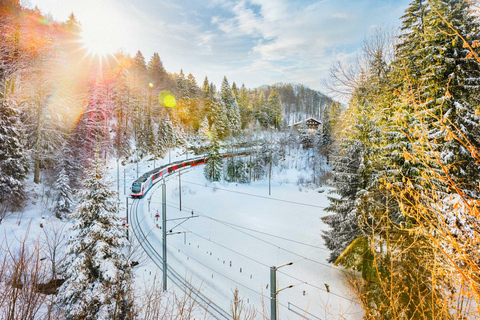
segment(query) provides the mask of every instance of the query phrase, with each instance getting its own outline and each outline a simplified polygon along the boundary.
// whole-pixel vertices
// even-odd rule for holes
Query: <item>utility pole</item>
[[[181,172],[179,169],[179,208],[181,212],[182,210],[182,196],[181,179]]]
[[[270,268],[270,288],[271,308],[271,315],[270,319],[273,320],[277,320],[277,301],[276,280],[276,272],[277,268],[274,266]]]
[[[124,194],[126,197],[126,170],[124,167]]]
[[[120,187],[119,184],[119,160],[117,157],[117,200],[120,201],[119,188]]]
[[[166,292],[167,290],[167,245],[166,240],[167,242],[166,213],[166,188],[165,179],[163,179],[162,190],[162,227],[163,249],[163,291]]]
[[[129,240],[129,231],[128,227],[129,221],[128,216],[129,218],[128,213],[129,206],[128,203],[128,195],[126,198],[126,228],[127,240]]]
[[[269,197],[271,194],[271,177],[272,163],[272,159],[270,159],[269,172]]]
[[[276,279],[276,271],[280,268],[286,266],[292,265],[293,263],[294,262],[289,262],[291,263],[284,264],[278,267],[274,266],[270,267],[270,289],[271,311],[271,315],[270,319],[273,320],[277,320],[277,296],[280,291],[293,287],[293,285],[277,290],[276,287],[277,282]]]

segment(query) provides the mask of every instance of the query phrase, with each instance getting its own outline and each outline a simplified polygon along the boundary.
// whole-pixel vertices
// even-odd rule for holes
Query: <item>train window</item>
[[[173,171],[173,167],[169,167],[168,170],[169,174],[170,173]]]

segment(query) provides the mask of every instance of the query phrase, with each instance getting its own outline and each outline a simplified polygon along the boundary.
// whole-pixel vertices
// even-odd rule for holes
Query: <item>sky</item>
[[[243,83],[249,88],[281,82],[288,83],[300,83],[329,94],[323,84],[329,77],[329,69],[334,60],[347,60],[359,51],[363,42],[377,26],[396,27],[400,25],[400,18],[411,0],[241,0],[73,0],[26,0],[29,7],[37,6],[44,14],[50,14],[56,21],[65,21],[70,13],[74,13],[93,42],[107,50],[114,51],[121,48],[133,56],[139,49],[148,61],[154,52],[158,52],[167,71],[174,73],[183,69],[185,74],[192,73],[200,85],[206,76],[219,87],[223,76],[239,85]]]

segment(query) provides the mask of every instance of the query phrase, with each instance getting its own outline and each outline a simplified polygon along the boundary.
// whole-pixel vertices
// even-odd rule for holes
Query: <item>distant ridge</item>
[[[257,88],[258,91],[263,91],[267,98],[274,87],[280,93],[284,109],[284,121],[287,125],[298,122],[310,117],[320,120],[322,120],[325,109],[328,109],[336,101],[319,91],[314,90],[302,84],[294,83],[276,83],[272,85],[263,85]]]

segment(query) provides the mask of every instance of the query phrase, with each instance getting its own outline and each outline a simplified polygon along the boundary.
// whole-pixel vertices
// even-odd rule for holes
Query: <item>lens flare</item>
[[[176,102],[175,98],[171,92],[167,90],[163,90],[165,91],[161,91],[158,98],[161,105],[162,105],[169,108],[173,108],[176,106]]]

